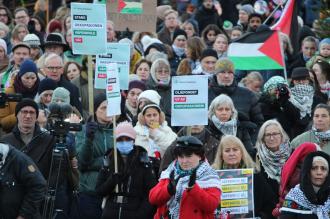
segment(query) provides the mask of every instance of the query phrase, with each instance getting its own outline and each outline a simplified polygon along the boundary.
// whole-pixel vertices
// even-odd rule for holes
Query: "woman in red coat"
[[[190,218],[199,219],[213,219],[215,210],[218,206],[220,202],[220,197],[221,193],[220,188],[220,180],[215,170],[212,169],[205,159],[203,145],[201,141],[192,136],[183,136],[178,138],[176,147],[174,149],[174,154],[177,159],[171,163],[169,167],[161,174],[159,183],[150,191],[149,196],[150,203],[157,206],[158,208],[154,219],[161,219],[159,218],[169,219],[173,218],[178,219],[186,219]]]

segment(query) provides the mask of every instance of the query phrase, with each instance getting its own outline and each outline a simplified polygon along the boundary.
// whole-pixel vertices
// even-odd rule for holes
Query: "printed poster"
[[[73,54],[84,54],[91,55],[104,54],[106,51],[106,6],[103,4],[76,3],[75,3],[71,3],[71,17],[72,39]]]
[[[203,125],[207,125],[208,123],[208,77],[204,75],[191,75],[187,76],[176,76],[172,77],[171,98],[172,105],[171,106],[171,126],[184,126]]]
[[[107,102],[107,116],[111,116],[120,115],[121,113],[121,107],[120,109],[121,101],[120,84],[118,74],[118,70],[117,63],[111,63],[106,66],[107,72],[107,77],[106,81],[107,83],[106,88]]]
[[[253,169],[229,169],[225,170],[219,170],[217,171],[219,175],[221,183],[221,192],[222,190],[221,198],[221,202],[217,210],[216,217],[217,219],[226,218],[225,216],[229,213],[231,219],[240,218],[254,218],[254,206]]]
[[[118,68],[118,72],[120,83],[120,89],[124,90],[128,90],[129,77],[130,59],[130,45],[125,43],[107,43],[107,50],[106,54],[101,54],[96,56],[96,60],[95,81],[95,88],[100,89],[105,89],[106,85],[106,76],[107,78],[106,70],[106,66],[111,63],[117,63]]]

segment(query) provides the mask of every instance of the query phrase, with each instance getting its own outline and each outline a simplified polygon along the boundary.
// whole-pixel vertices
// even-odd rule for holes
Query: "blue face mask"
[[[122,142],[117,142],[117,148],[120,152],[120,153],[124,155],[128,155],[133,149],[134,143],[134,141],[120,141]]]

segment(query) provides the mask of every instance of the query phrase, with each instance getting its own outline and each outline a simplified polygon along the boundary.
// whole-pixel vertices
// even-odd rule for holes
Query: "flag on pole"
[[[291,43],[295,52],[298,52],[299,48],[298,35],[298,11],[297,0],[288,0],[281,15],[281,16],[277,22],[272,26],[271,27],[272,30],[277,30],[282,32],[290,37]]]
[[[261,70],[280,69],[284,69],[285,64],[278,31],[266,30],[261,32],[249,33],[245,35],[230,44],[228,51],[228,58],[233,61],[236,70]]]

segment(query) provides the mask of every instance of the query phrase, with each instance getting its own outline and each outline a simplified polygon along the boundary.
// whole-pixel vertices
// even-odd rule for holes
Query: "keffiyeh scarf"
[[[287,195],[283,204],[283,207],[279,210],[281,211],[298,213],[305,214],[316,214],[319,219],[330,219],[329,217],[330,207],[330,196],[327,200],[323,205],[319,205],[313,204],[307,199],[303,192],[300,188],[300,185],[296,185]]]
[[[267,146],[263,144],[258,147],[258,152],[260,160],[269,178],[276,180],[278,182],[280,182],[280,179],[282,167],[290,155],[292,150],[289,144],[290,143],[282,143],[280,146],[278,151],[274,152],[270,151],[267,147]]]
[[[179,178],[176,188],[176,192],[174,196],[173,195],[167,204],[170,214],[172,218],[179,218],[180,203],[182,199],[183,193],[186,189],[188,187],[188,183],[190,178],[191,171],[184,171],[180,170],[179,165],[177,160],[174,160],[166,170],[161,173],[160,179],[165,179],[170,178],[170,173],[175,170],[174,178],[177,179]],[[204,188],[216,188],[220,189],[220,180],[218,175],[216,171],[210,167],[209,163],[202,161],[197,168],[196,177],[196,183],[199,187]]]
[[[214,114],[211,118],[212,121],[218,130],[219,130],[225,135],[231,135],[236,136],[237,130],[237,121],[236,119],[232,119],[226,122],[221,122]]]
[[[318,130],[314,127],[312,127],[312,131],[316,137],[318,141],[318,143],[329,141],[330,141],[330,130],[324,131],[326,132],[316,131]]]
[[[305,117],[307,115],[311,115],[311,110],[313,102],[314,90],[313,86],[309,85],[305,85],[299,84],[300,85],[296,85],[292,88],[291,89],[291,93],[292,95],[290,99],[290,102],[299,109],[300,113],[300,117],[301,119]]]
[[[322,89],[320,89],[322,93],[325,93],[328,97],[329,100],[330,98],[330,82],[328,81],[324,84],[320,84],[320,88]]]

